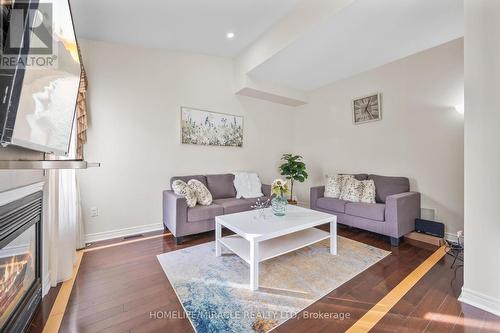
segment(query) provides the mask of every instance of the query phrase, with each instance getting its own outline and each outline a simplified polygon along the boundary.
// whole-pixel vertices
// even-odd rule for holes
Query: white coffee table
[[[279,217],[273,215],[270,208],[265,209],[265,218],[259,217],[257,210],[219,216],[215,217],[216,227],[216,256],[221,256],[221,245],[233,252],[240,257],[250,265],[250,287],[253,291],[259,288],[259,262],[267,260],[304,247],[326,239],[330,237],[330,254],[337,255],[337,216],[296,206],[289,205],[285,216]],[[234,231],[235,235],[221,237],[222,226]],[[330,233],[314,227],[330,223]]]

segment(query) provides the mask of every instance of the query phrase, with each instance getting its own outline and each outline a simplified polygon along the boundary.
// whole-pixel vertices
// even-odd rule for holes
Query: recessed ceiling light
[[[235,36],[236,35],[232,32],[228,32],[226,35],[227,38],[229,39],[233,39]]]

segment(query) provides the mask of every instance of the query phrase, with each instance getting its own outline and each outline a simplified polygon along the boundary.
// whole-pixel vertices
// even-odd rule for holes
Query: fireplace
[[[25,331],[42,297],[41,278],[41,249],[42,205],[43,192],[39,191],[0,207],[0,332],[21,332]]]

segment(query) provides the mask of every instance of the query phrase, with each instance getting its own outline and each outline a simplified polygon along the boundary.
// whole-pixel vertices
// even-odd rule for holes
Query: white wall
[[[90,118],[89,141],[85,149],[87,160],[103,162],[101,168],[87,170],[79,174],[81,185],[86,233],[93,239],[115,236],[111,231],[132,228],[125,232],[132,233],[142,226],[161,227],[161,191],[168,187],[169,177],[176,175],[219,173],[242,169],[258,171],[264,182],[270,182],[277,174],[276,168],[282,153],[292,151],[303,155],[310,171],[310,180],[296,186],[300,201],[308,201],[309,187],[324,183],[324,174],[330,172],[361,172],[407,176],[411,179],[412,190],[422,191],[423,207],[436,209],[438,220],[445,222],[450,234],[463,229],[463,116],[455,112],[454,105],[463,103],[463,40],[460,39],[311,92],[309,104],[297,109],[234,95],[234,61],[226,58],[141,48],[93,41],[81,41],[81,47],[90,82],[89,99]],[[192,146],[180,144],[180,105],[244,115],[244,148]],[[375,91],[383,93],[383,121],[356,126],[352,124],[351,99]],[[99,209],[99,217],[90,217],[91,206]]]
[[[465,5],[465,127],[465,247],[464,285],[460,300],[494,313],[500,316],[500,263],[498,246],[500,238],[500,219],[499,215],[500,189],[500,181],[496,175],[500,169],[500,133],[498,124],[500,123],[500,108],[498,104],[498,97],[500,90],[500,2],[496,0],[466,0]]]
[[[296,109],[295,126],[296,135],[294,152],[303,155],[311,173],[307,183],[297,185],[299,200],[308,201],[309,186],[324,184],[324,174],[335,172],[358,173],[364,172],[377,174],[410,177],[411,189],[422,193],[422,207],[436,209],[437,219],[445,223],[448,232],[455,233],[463,228],[463,116],[455,112],[454,105],[463,103],[464,76],[463,69],[463,39],[460,39],[313,91],[309,97],[309,104]],[[382,121],[358,125],[352,123],[351,102],[353,98],[369,94],[375,92],[382,92]]]
[[[293,143],[290,132],[293,122],[293,109],[283,106],[234,95],[233,60],[225,58],[135,47],[86,40],[80,41],[84,62],[89,78],[89,97],[90,127],[85,151],[87,160],[103,162],[101,168],[85,170],[79,173],[86,233],[93,239],[110,236],[109,231],[146,225],[161,226],[162,217],[161,203],[163,190],[169,188],[169,178],[176,175],[221,173],[239,170],[256,170],[264,182],[269,183],[277,174],[277,167],[281,154],[289,151]],[[244,116],[244,144],[243,148],[184,145],[180,144],[180,105]],[[99,216],[95,218],[90,217],[90,207],[99,208]]]

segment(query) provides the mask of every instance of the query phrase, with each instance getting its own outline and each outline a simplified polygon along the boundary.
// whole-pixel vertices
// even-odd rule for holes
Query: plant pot
[[[284,216],[286,213],[288,201],[287,200],[284,196],[276,196],[278,197],[274,197],[271,201],[272,210],[275,216]]]

